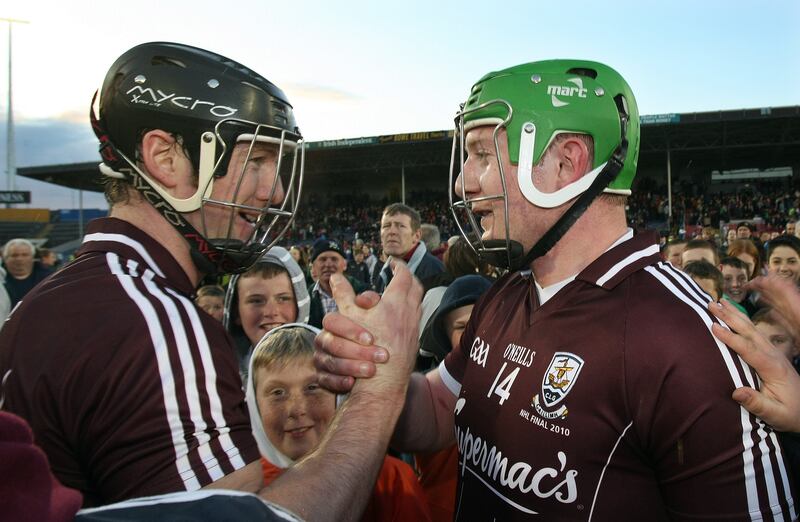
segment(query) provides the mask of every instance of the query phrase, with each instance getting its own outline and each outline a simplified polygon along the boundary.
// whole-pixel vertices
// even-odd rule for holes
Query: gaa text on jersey
[[[476,337],[474,340],[470,350],[470,358],[479,365],[485,368],[486,361],[488,357],[488,353],[490,348],[489,344],[484,342],[480,337]]]

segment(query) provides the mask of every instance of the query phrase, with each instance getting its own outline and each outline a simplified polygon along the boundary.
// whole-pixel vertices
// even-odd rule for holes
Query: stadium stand
[[[743,219],[754,221],[760,230],[779,230],[787,220],[796,220],[800,204],[800,106],[789,106],[679,114],[646,115],[641,117],[642,143],[634,195],[629,202],[629,218],[636,228],[653,228],[671,236],[703,226],[719,228],[721,224]],[[403,201],[421,210],[423,221],[437,225],[444,239],[457,232],[451,219],[446,191],[452,143],[452,131],[434,131],[312,142],[308,144],[302,210],[286,239],[287,244],[308,243],[323,235],[344,242],[357,237],[375,243],[380,212],[388,202]],[[87,163],[19,168],[19,175],[76,189],[102,191],[96,160]],[[54,247],[75,233],[74,228],[63,227],[53,218],[54,227],[43,232],[49,239],[47,246]],[[672,213],[668,210],[667,172],[672,180]],[[31,233],[42,235],[41,228]],[[750,179],[741,172],[751,172]]]

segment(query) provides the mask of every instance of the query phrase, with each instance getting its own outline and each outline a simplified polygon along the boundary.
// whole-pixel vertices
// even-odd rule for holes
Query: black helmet
[[[154,42],[136,46],[119,57],[108,71],[99,94],[95,94],[91,115],[93,128],[100,141],[101,172],[107,176],[129,180],[191,244],[196,265],[203,271],[240,272],[252,265],[282,234],[291,223],[299,200],[304,166],[304,142],[295,121],[291,106],[281,90],[259,74],[221,55],[183,44]],[[288,178],[286,196],[278,208],[265,207],[257,209],[237,204],[236,195],[229,202],[211,199],[213,180],[225,176],[234,145],[243,141],[250,143],[265,142],[277,145],[279,149],[278,173]],[[178,137],[198,177],[197,191],[190,197],[182,200],[171,195],[137,166],[137,149],[145,132],[159,128]],[[259,211],[252,236],[248,240],[208,237],[205,230],[197,231],[180,214],[204,209],[207,204],[231,208],[231,223],[237,210]],[[272,194],[281,176],[276,176]]]

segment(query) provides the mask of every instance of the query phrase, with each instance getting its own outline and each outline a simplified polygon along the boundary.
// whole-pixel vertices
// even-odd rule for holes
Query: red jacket
[[[425,495],[411,467],[404,462],[393,457],[387,456],[381,469],[375,485],[373,493],[361,519],[364,522],[384,522],[393,521],[398,522],[413,521],[430,522],[432,519]],[[264,475],[264,486],[268,485],[283,473],[286,469],[277,467],[262,457],[261,462]]]

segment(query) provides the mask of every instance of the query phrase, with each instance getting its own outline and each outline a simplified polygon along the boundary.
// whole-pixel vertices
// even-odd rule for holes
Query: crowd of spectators
[[[286,235],[284,241],[290,243],[312,243],[316,239],[322,237],[335,240],[343,244],[351,243],[355,239],[360,239],[372,246],[378,245],[380,241],[380,223],[383,210],[388,204],[394,202],[386,198],[379,199],[371,198],[366,194],[331,195],[325,202],[317,194],[311,194]],[[420,214],[422,222],[438,226],[443,241],[459,232],[449,211],[447,193],[434,191],[412,191],[406,199]]]
[[[763,184],[749,184],[733,192],[722,193],[686,194],[682,191],[673,191],[672,202],[672,227],[699,226],[717,226],[721,222],[760,219],[769,230],[781,230],[787,220],[797,218],[800,207],[800,191],[791,191],[782,186]],[[669,209],[666,190],[634,191],[628,202],[628,221],[636,228],[648,228],[669,227],[668,220]]]
[[[718,227],[720,223],[736,222],[741,220],[756,221],[766,230],[782,232],[787,221],[795,221],[800,214],[800,191],[791,191],[782,186],[763,184],[749,184],[731,192],[696,194],[699,190],[672,192],[672,223],[669,222],[669,203],[665,187],[644,187],[649,190],[634,191],[628,200],[627,213],[629,222],[634,229],[655,229],[675,236],[682,229],[706,226]],[[356,239],[360,239],[374,249],[380,242],[379,224],[382,210],[391,202],[386,198],[372,198],[367,194],[333,195],[324,200],[319,194],[311,194],[283,241],[288,244],[310,244],[320,237],[337,241],[345,247]],[[447,193],[434,191],[411,191],[405,200],[420,213],[422,222],[438,226],[442,242],[459,233],[449,208]]]

